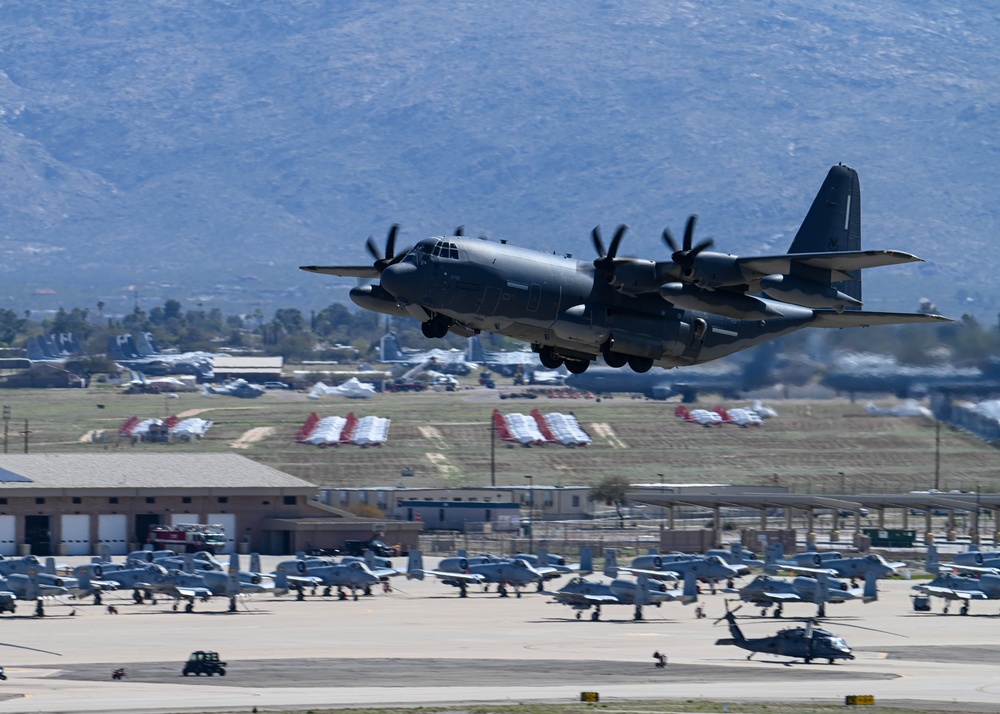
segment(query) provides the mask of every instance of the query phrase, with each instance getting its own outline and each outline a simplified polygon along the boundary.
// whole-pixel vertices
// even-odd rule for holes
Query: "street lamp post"
[[[529,482],[529,513],[528,522],[529,548],[529,552],[534,552],[533,543],[533,529],[534,507],[533,484],[533,475],[526,475],[525,477]]]

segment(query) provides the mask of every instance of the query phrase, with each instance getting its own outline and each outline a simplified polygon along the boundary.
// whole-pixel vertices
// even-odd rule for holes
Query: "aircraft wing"
[[[542,577],[544,580],[548,580],[560,577],[568,572],[564,569],[551,566],[532,566]]]
[[[658,580],[681,580],[681,575],[675,571],[663,570],[664,571],[642,569],[618,566],[617,570],[635,575],[645,575],[650,578]]]
[[[372,265],[366,266],[300,266],[300,269],[309,272],[333,275],[344,277],[375,278],[379,278],[379,271]]]
[[[316,587],[323,584],[323,580],[320,577],[310,576],[289,575],[286,576],[289,583],[299,586],[311,588],[312,587]]]
[[[776,601],[790,602],[803,600],[801,596],[795,593],[773,592],[765,592],[758,594],[761,596]]]
[[[846,310],[841,313],[829,309],[814,310],[814,318],[810,325],[814,327],[825,328],[864,327],[875,325],[906,324],[933,322],[940,323],[953,321],[949,318],[939,315],[916,313],[906,313]]]
[[[369,566],[369,569],[373,574],[381,579],[389,577],[398,576],[403,574],[402,571],[392,568],[381,568]]]
[[[422,572],[427,575],[432,575],[442,580],[463,581],[478,584],[485,582],[487,578],[481,574],[458,573],[430,570],[423,570]]]
[[[213,593],[209,589],[202,587],[179,586],[174,588],[181,597],[192,599],[197,598],[204,598],[211,597]]]
[[[781,565],[779,569],[790,571],[797,573],[824,574],[833,577],[838,577],[839,573],[835,570],[831,569],[805,567],[785,565]]]
[[[851,279],[847,271],[924,261],[914,255],[902,251],[886,250],[868,250],[866,251],[844,251],[786,254],[770,256],[736,258],[737,265],[765,274],[790,274],[794,264],[825,270],[833,271],[834,281]]]
[[[551,593],[559,604],[582,604],[580,605],[593,604],[597,605],[604,604],[616,604],[621,601],[613,595],[602,595],[579,593],[558,593]]]
[[[989,568],[956,564],[942,564],[940,568],[941,573],[951,571],[962,573],[1000,575],[1000,571],[996,568]]]
[[[985,600],[989,599],[985,592],[977,591],[968,591],[958,590],[936,586],[924,586],[920,589],[928,594],[948,599],[967,600]]]

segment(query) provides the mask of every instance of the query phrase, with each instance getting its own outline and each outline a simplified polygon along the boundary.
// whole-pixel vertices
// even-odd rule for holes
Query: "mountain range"
[[[591,259],[590,229],[630,225],[621,253],[668,259],[660,234],[666,225],[678,236],[689,213],[700,214],[697,239],[712,236],[718,250],[749,255],[784,252],[832,163],[856,167],[862,180],[864,247],[900,249],[925,258],[923,265],[866,271],[866,309],[912,311],[927,297],[945,314],[993,319],[1000,305],[994,276],[1000,271],[1000,255],[987,247],[998,226],[996,196],[1000,107],[1000,26],[990,5],[872,0],[666,3],[654,0],[589,0],[551,3],[412,0],[384,3],[295,0],[272,3],[231,0],[76,0],[70,3],[4,0],[0,16],[0,306],[35,312],[104,302],[106,315],[179,299],[185,307],[221,307],[226,314],[286,306],[313,310],[345,298],[350,281],[301,273],[297,265],[368,261],[363,240],[400,222],[402,244],[465,227],[466,233]]]

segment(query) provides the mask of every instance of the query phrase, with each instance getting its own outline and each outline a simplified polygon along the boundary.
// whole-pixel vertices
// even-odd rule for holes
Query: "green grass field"
[[[218,395],[181,394],[177,400],[160,395],[123,395],[111,387],[88,390],[5,390],[0,399],[11,411],[8,451],[24,452],[24,424],[28,422],[28,447],[31,454],[129,450],[140,453],[185,452],[235,452],[325,487],[394,485],[433,486],[487,485],[490,481],[490,413],[572,411],[593,439],[591,447],[574,449],[555,445],[527,448],[496,441],[496,484],[523,483],[523,476],[531,473],[536,484],[588,485],[609,474],[623,475],[635,482],[778,484],[819,493],[907,491],[934,486],[936,433],[932,422],[918,418],[870,417],[861,404],[840,399],[767,401],[779,414],[756,429],[728,425],[706,428],[674,417],[675,403],[618,397],[613,399],[499,399],[499,391],[474,388],[454,393],[381,394],[365,401],[329,397],[315,402],[296,392],[271,392],[253,401]],[[1000,491],[1000,455],[995,447],[945,426],[940,431],[940,488]],[[358,416],[375,415],[392,418],[388,444],[377,448],[347,446],[323,448],[294,443],[295,432],[314,410],[320,417],[353,412]],[[118,427],[130,416],[162,418],[171,414],[194,415],[215,421],[206,438],[197,443],[135,444],[117,438]],[[401,479],[404,468],[413,468],[414,478]],[[106,439],[92,442],[95,431]],[[715,406],[713,400],[693,406]]]

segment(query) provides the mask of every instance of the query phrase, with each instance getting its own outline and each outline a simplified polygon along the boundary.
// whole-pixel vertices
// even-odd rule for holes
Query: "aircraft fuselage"
[[[581,359],[594,357],[608,340],[625,352],[651,358],[657,366],[670,367],[714,360],[806,326],[813,318],[812,310],[781,303],[782,316],[764,321],[743,320],[677,308],[656,293],[628,295],[603,281],[592,263],[498,243],[459,237],[422,240],[403,260],[385,269],[380,286],[364,286],[351,290],[351,297],[360,307],[392,315],[421,317],[418,311],[443,315],[465,330],[498,333],[538,345],[551,345],[563,356]]]

